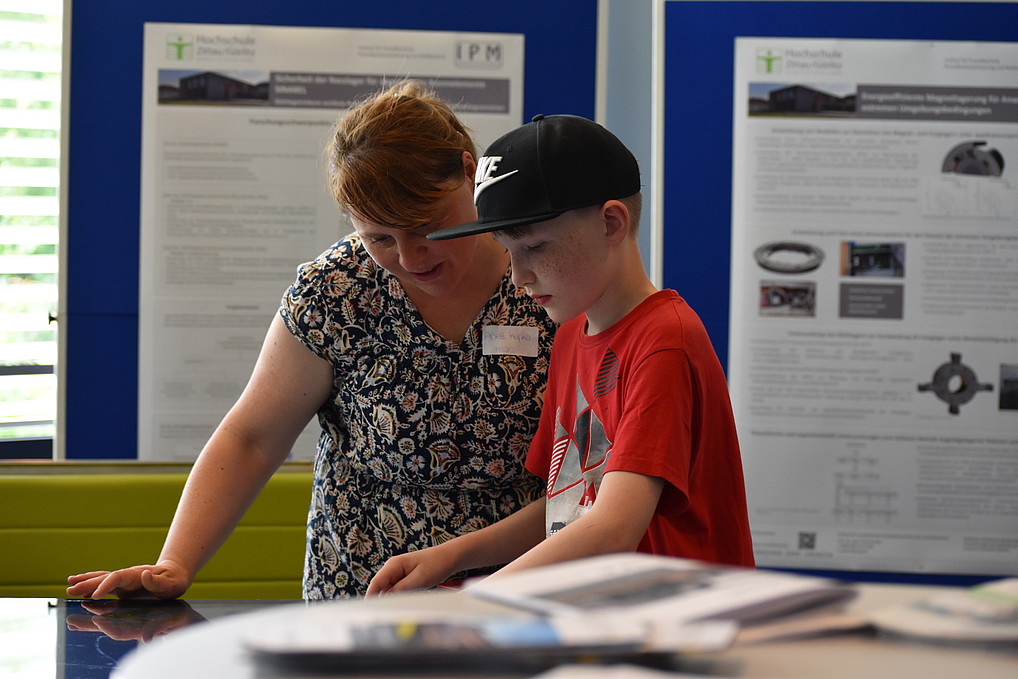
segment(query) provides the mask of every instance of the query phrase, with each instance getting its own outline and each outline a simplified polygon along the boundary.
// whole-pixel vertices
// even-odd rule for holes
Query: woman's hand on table
[[[66,591],[69,597],[101,599],[112,594],[119,598],[143,598],[174,599],[182,596],[190,585],[192,578],[179,564],[168,560],[164,560],[154,565],[140,565],[113,571],[95,571],[70,576],[68,580],[69,586]]]

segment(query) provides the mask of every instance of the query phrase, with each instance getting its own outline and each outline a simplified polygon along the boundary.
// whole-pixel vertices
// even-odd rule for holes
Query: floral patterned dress
[[[376,265],[354,234],[299,268],[298,279],[284,295],[279,313],[290,331],[307,347],[332,364],[335,378],[331,398],[317,414],[323,431],[316,450],[313,493],[308,518],[303,597],[311,599],[359,596],[373,575],[390,556],[431,546],[499,520],[543,495],[543,483],[524,469],[524,460],[539,418],[555,324],[527,297],[515,291],[508,272],[459,345],[446,340],[427,326],[395,277]],[[538,356],[483,354],[481,329],[488,325],[538,327]]]

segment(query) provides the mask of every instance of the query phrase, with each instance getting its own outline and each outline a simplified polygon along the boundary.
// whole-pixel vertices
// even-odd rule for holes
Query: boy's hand
[[[182,596],[191,583],[191,578],[180,565],[172,561],[164,560],[155,565],[140,565],[114,571],[96,571],[68,577],[69,586],[66,591],[69,597],[100,599],[111,594],[121,598],[137,598],[150,597],[162,599],[173,599]]]
[[[373,577],[366,591],[366,596],[375,596],[392,592],[431,588],[446,582],[456,573],[477,568],[507,564],[544,539],[545,501],[543,497],[498,522],[423,550],[403,554],[389,559]]]
[[[407,553],[390,558],[375,575],[370,582],[365,596],[376,596],[393,592],[426,589],[436,586],[448,580],[458,569],[452,555],[439,546]]]

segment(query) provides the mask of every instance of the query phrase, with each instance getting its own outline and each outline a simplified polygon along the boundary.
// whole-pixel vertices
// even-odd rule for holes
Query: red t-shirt
[[[549,536],[581,515],[594,500],[604,473],[619,470],[662,478],[665,484],[658,507],[638,551],[744,566],[754,565],[741,458],[725,375],[701,320],[674,290],[663,290],[651,296],[612,327],[592,337],[584,333],[586,320],[583,315],[562,325],[556,334],[541,422],[528,454],[527,469],[547,480],[547,528]]]

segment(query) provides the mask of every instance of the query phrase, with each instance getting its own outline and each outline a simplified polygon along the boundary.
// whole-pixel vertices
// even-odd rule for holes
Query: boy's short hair
[[[404,79],[360,102],[338,120],[327,153],[329,185],[335,199],[344,210],[375,224],[400,228],[411,228],[434,219],[434,202],[457,188],[464,180],[463,151],[469,152],[476,159],[477,151],[468,131],[449,106],[418,81]]]
[[[642,193],[638,193],[628,197],[620,199],[625,204],[629,211],[630,215],[630,234],[634,235],[638,233],[638,229],[642,214],[643,200]]]
[[[601,125],[581,117],[569,115],[537,115],[531,122],[508,133],[491,144],[479,161],[475,181],[474,199],[478,212],[478,221],[439,230],[428,235],[428,239],[441,240],[524,226],[554,218],[570,210],[598,205],[609,200],[627,198],[640,192],[640,174],[637,160],[621,141]]]
[[[640,218],[641,219],[643,198],[642,193],[637,193],[630,196],[617,199],[625,205],[629,212],[630,220],[629,234],[634,237],[638,234]],[[507,237],[511,240],[518,240],[527,236],[532,232],[532,224],[512,226],[493,232],[498,235],[503,235]],[[589,207],[592,209],[600,208],[600,204]],[[577,208],[581,210],[586,208]]]

